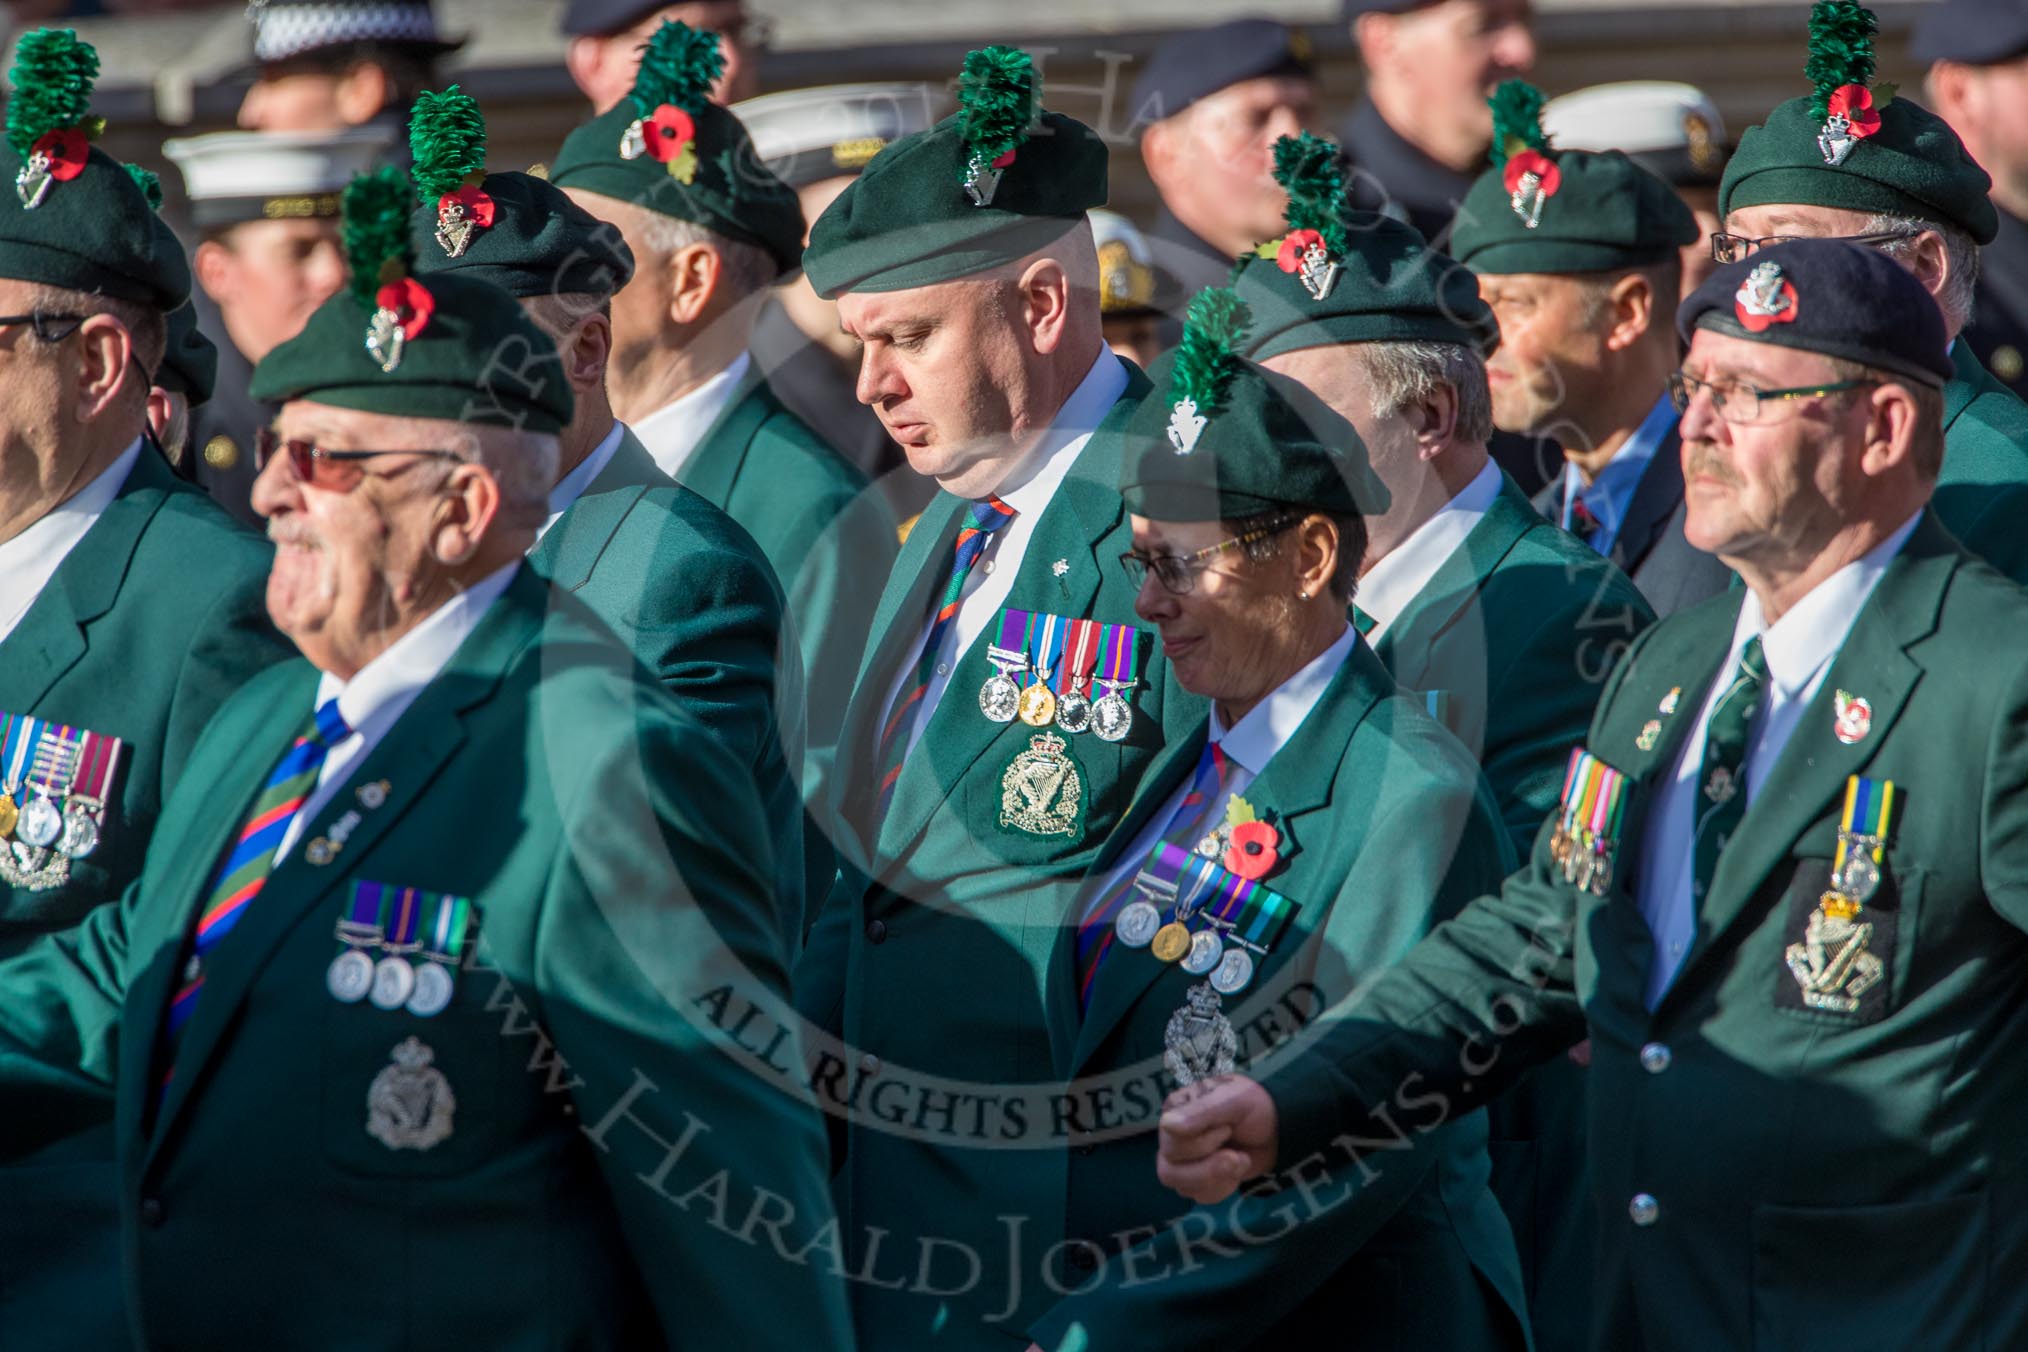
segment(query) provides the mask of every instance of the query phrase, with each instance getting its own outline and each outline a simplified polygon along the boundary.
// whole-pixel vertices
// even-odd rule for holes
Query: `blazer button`
[[[165,1208],[159,1199],[151,1196],[143,1198],[139,1207],[139,1218],[142,1224],[151,1228],[159,1227],[166,1218]]]
[[[1659,1074],[1669,1068],[1672,1060],[1671,1050],[1666,1044],[1651,1042],[1641,1048],[1639,1054],[1640,1065],[1651,1074]]]
[[[884,942],[888,931],[884,921],[875,919],[868,922],[865,928],[865,935],[868,942],[878,945]]]
[[[1659,1218],[1659,1203],[1653,1196],[1645,1193],[1638,1193],[1631,1199],[1628,1209],[1631,1222],[1638,1227],[1652,1226]]]
[[[863,1055],[861,1059],[862,1070],[869,1074],[877,1074],[881,1067],[881,1062],[877,1055],[869,1052]]]

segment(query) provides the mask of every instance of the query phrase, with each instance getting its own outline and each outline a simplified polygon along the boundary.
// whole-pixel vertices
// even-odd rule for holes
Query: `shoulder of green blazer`
[[[0,968],[0,1042],[54,1063],[79,1051],[79,1032],[120,1019],[114,1074],[127,1209],[151,1180],[204,1179],[227,1167],[279,1213],[321,1207],[331,1252],[313,1266],[287,1251],[242,1270],[295,1318],[338,1320],[373,1265],[369,1198],[461,1180],[408,1228],[410,1252],[436,1255],[394,1285],[498,1345],[517,1335],[626,1341],[657,1320],[653,1345],[730,1345],[751,1332],[754,1303],[766,1299],[797,1346],[847,1347],[842,1292],[820,1265],[790,1263],[771,1247],[734,1244],[675,1200],[720,1171],[783,1198],[805,1237],[829,1220],[820,1125],[804,1090],[779,1070],[736,1055],[698,1001],[720,986],[780,1014],[786,979],[772,912],[764,815],[747,769],[640,669],[588,611],[526,569],[277,864],[260,898],[213,955],[203,995],[177,1049],[177,1072],[152,1119],[153,1056],[184,946],[217,859],[314,696],[317,674],[302,662],[281,666],[230,703],[197,750],[136,887],[77,930],[42,941]],[[470,896],[477,929],[450,1008],[430,1018],[335,1003],[322,988],[336,919],[363,880]],[[366,1088],[407,1036],[421,1038],[457,1099],[455,1133],[426,1152],[396,1155],[366,1133]],[[128,1259],[150,1333],[169,1341],[217,1342],[227,1322],[259,1313],[164,1298],[193,1274],[171,1227],[143,1232]],[[250,1219],[242,1191],[198,1184],[172,1192],[172,1213],[196,1231]],[[500,1285],[497,1264],[535,1244],[583,1279],[570,1287]],[[290,1129],[246,1137],[246,1115],[289,1103]],[[335,856],[318,865],[306,844],[350,820]],[[562,1211],[552,1205],[558,1176],[586,1188]],[[712,1271],[709,1292],[652,1273]],[[792,1034],[779,1055],[799,1065]]]
[[[1234,1029],[1246,1029],[1241,1056],[1261,1059],[1289,1035],[1288,1010],[1317,1013],[1341,1005],[1469,899],[1499,884],[1506,850],[1497,815],[1469,753],[1410,697],[1398,694],[1383,666],[1360,642],[1305,720],[1243,795],[1279,831],[1278,862],[1262,882],[1300,908],[1246,990],[1224,1002]],[[1082,1158],[1073,1164],[1074,1207],[1086,1213],[1080,1232],[1152,1233],[1129,1262],[1060,1302],[1029,1332],[1046,1348],[1080,1326],[1097,1346],[1160,1345],[1172,1338],[1243,1345],[1325,1288],[1420,1187],[1437,1187],[1437,1159],[1451,1153],[1483,1170],[1483,1124],[1475,1120],[1465,1132],[1437,1132],[1415,1150],[1380,1151],[1355,1194],[1266,1241],[1274,1201],[1202,1213],[1207,1250],[1225,1255],[1204,1263],[1180,1262],[1179,1228],[1163,1224],[1177,1205],[1155,1179],[1144,1148],[1109,1151],[1116,1170],[1099,1178]],[[1141,951],[1113,947],[1097,977],[1090,1008],[1078,1016],[1074,918],[1064,929],[1051,975],[1051,1028],[1072,1093],[1157,1072],[1168,1022],[1198,979]],[[1510,1235],[1482,1186],[1479,1196],[1454,1202],[1444,1245],[1462,1244],[1485,1283],[1500,1294],[1518,1328],[1523,1304]],[[1188,775],[1203,744],[1202,730],[1168,752],[1087,882],[1095,886],[1119,864],[1120,854]],[[1480,1289],[1415,1289],[1416,1274],[1404,1272],[1406,1303],[1482,1299]],[[1126,1274],[1168,1270],[1169,1280],[1147,1284]]]
[[[1632,638],[1654,621],[1652,610],[1620,568],[1538,515],[1516,486],[1503,475],[1501,490],[1488,511],[1402,615],[1381,634],[1375,649],[1404,688],[1426,695],[1441,691],[1440,710],[1444,723],[1480,757],[1519,859],[1525,857],[1538,825],[1556,801],[1569,748],[1588,726],[1600,688]]]
[[[72,864],[68,882],[40,893],[0,886],[0,952],[11,951],[34,934],[75,923],[90,907],[115,897],[137,871],[161,803],[182,772],[192,746],[223,700],[256,672],[294,653],[269,620],[264,599],[272,547],[236,523],[203,492],[177,478],[154,450],[144,444],[118,494],[63,562],[14,631],[0,645],[0,710],[45,718],[123,739],[124,745],[99,849]]]
[[[2028,583],[2028,531],[2020,528],[2028,516],[2028,406],[1988,372],[1962,337],[1951,349],[1955,375],[1944,388],[1945,453],[1931,505],[1938,520],[1967,550],[2016,581]]]

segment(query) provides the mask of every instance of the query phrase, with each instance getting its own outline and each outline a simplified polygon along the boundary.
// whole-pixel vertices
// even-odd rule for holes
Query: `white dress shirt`
[[[1503,472],[1490,458],[1478,473],[1453,499],[1378,562],[1357,582],[1356,606],[1374,621],[1366,636],[1370,642],[1376,640],[1412,604],[1479,523],[1500,492]]]
[[[288,827],[277,849],[277,860],[287,855],[306,827],[346,782],[352,767],[372,751],[427,685],[434,680],[508,585],[520,565],[519,560],[497,570],[449,600],[361,668],[349,681],[326,672],[320,680],[313,709],[336,697],[341,716],[352,731],[327,752],[315,788]]]
[[[1339,639],[1275,689],[1228,730],[1213,703],[1209,714],[1208,741],[1219,746],[1227,760],[1222,796],[1212,806],[1208,821],[1221,821],[1230,798],[1243,795],[1277,753],[1291,741],[1351,654],[1357,633],[1349,624]],[[1115,894],[1147,861],[1194,783],[1187,776],[1150,818],[1098,890],[1089,894],[1089,905]],[[1276,805],[1263,802],[1256,807],[1270,811]],[[1188,849],[1196,842],[1180,842]]]
[[[621,444],[626,426],[616,421],[614,426],[583,461],[553,487],[547,499],[547,518],[538,531],[537,542],[552,528],[560,517],[584,492],[610,462]]]
[[[1769,680],[1748,728],[1748,743],[1743,764],[1747,812],[1813,698],[1863,606],[1918,522],[1918,513],[1867,554],[1822,581],[1770,626],[1758,599],[1750,590],[1744,597],[1726,658],[1678,755],[1670,780],[1662,787],[1646,824],[1637,898],[1655,939],[1646,992],[1649,1008],[1658,1003],[1685,958],[1696,934],[1698,899],[1693,896],[1695,823],[1708,722],[1737,669],[1742,651],[1751,637],[1760,637]]]
[[[685,394],[633,424],[634,432],[662,471],[676,479],[708,431],[730,403],[735,392],[751,365],[750,353],[742,352],[732,363]]]
[[[907,736],[911,751],[943,695],[956,662],[1002,610],[1010,594],[1035,526],[1098,426],[1126,390],[1127,368],[1109,349],[1102,352],[1017,471],[996,495],[1017,514],[1010,522],[991,534],[960,595],[959,609],[938,648],[938,661]],[[930,615],[922,625],[884,706],[890,711],[901,690],[913,681],[919,658],[935,618]],[[948,553],[929,562],[940,579],[947,579],[953,560]]]
[[[0,545],[0,641],[6,640],[53,578],[60,565],[115,499],[132,470],[143,443],[138,437],[112,464],[70,498]]]

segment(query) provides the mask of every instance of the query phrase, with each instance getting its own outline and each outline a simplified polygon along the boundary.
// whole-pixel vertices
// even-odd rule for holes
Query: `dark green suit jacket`
[[[1962,336],[1952,347],[1951,355],[1956,374],[1944,387],[1945,456],[1932,503],[1937,519],[1971,552],[2016,581],[2028,583],[2028,531],[2021,528],[2028,519],[2028,407],[1985,369]]]
[[[1134,721],[1126,740],[1109,744],[1089,732],[1064,739],[1083,785],[1084,807],[1072,835],[1038,836],[999,824],[1004,774],[1042,731],[1021,722],[994,724],[982,715],[975,694],[988,677],[990,628],[957,661],[947,690],[903,768],[884,819],[873,822],[880,728],[902,667],[916,660],[933,598],[947,582],[964,502],[941,492],[912,531],[882,597],[842,740],[833,800],[841,834],[841,876],[797,969],[797,1001],[813,1025],[842,1039],[855,1076],[887,1066],[903,1078],[950,1077],[983,1099],[1010,1085],[1045,1085],[1054,1075],[1043,997],[1066,897],[1043,883],[1084,874],[1164,744],[1200,723],[1205,704],[1178,687],[1153,635],[1133,614],[1134,592],[1116,558],[1131,545],[1131,528],[1119,488],[1124,448],[1119,429],[1150,386],[1132,367],[1127,390],[1092,436],[1034,526],[1006,603],[1011,608],[1141,626],[1142,683],[1133,695]],[[985,1333],[982,1321],[1010,1303],[1005,1214],[1028,1214],[1055,1171],[1046,1122],[991,1122],[989,1142],[957,1132],[915,1137],[878,1118],[876,1107],[843,1123],[843,1162],[835,1187],[852,1245],[862,1246],[871,1229],[886,1230],[888,1248],[908,1254],[930,1237],[987,1254],[981,1279],[951,1298],[854,1283],[855,1321],[863,1345],[884,1348],[996,1346],[1020,1328],[1010,1320]],[[846,1087],[827,1092],[855,1106],[872,1102]],[[927,1287],[952,1283],[941,1271]]]
[[[1509,861],[1525,857],[1538,827],[1558,801],[1570,746],[1582,738],[1606,678],[1633,638],[1655,620],[1649,604],[1617,566],[1540,516],[1512,481],[1503,476],[1501,491],[1487,512],[1411,606],[1379,635],[1374,649],[1404,688],[1424,693],[1443,690],[1442,713],[1449,727],[1479,756],[1514,848]],[[1537,1341],[1543,1352],[1581,1348],[1590,1326],[1591,1217],[1585,1184],[1585,1076],[1568,1060],[1547,1066],[1491,1108],[1493,1182],[1519,1243]]]
[[[805,803],[820,805],[828,799],[827,783],[852,684],[863,654],[880,586],[896,554],[895,524],[880,495],[869,488],[868,478],[784,407],[767,382],[752,371],[682,468],[677,480],[729,515],[751,535],[772,565],[786,596],[803,657],[807,711],[807,745],[801,770]]]
[[[787,953],[798,952],[808,915],[827,893],[836,865],[822,832],[806,830],[799,789],[790,768],[803,739],[803,674],[780,587],[767,560],[749,534],[726,513],[663,474],[630,430],[613,457],[529,554],[531,564],[586,604],[626,642],[638,660],[748,767],[761,794],[776,867],[776,895]]]
[[[264,598],[271,548],[232,520],[200,490],[178,479],[152,448],[144,445],[117,496],[69,554],[0,649],[0,710],[42,717],[121,737],[126,744],[97,850],[72,864],[67,883],[41,892],[0,885],[0,954],[18,952],[39,935],[73,926],[137,877],[164,801],[183,774],[194,744],[221,703],[256,673],[294,652],[269,623]],[[34,1345],[26,1337],[75,1340],[46,1346],[106,1347],[122,1337],[110,1126],[113,1104],[105,1086],[60,1069],[22,1067],[0,1079],[11,1095],[32,1095],[37,1108],[6,1127],[11,1166],[0,1170],[0,1345]]]
[[[724,983],[771,1005],[785,999],[758,801],[743,765],[662,692],[589,612],[524,568],[452,658],[311,822],[208,963],[206,982],[157,1108],[163,1018],[211,875],[253,798],[313,704],[319,674],[293,661],[253,681],[218,715],[164,813],[142,876],[118,904],[0,964],[0,1067],[22,1058],[81,1067],[116,1087],[125,1268],[136,1336],[144,1347],[415,1348],[847,1347],[843,1297],[825,1264],[784,1260],[829,1222],[821,1131],[808,1100],[733,1054],[697,1004]],[[477,934],[450,1006],[433,1017],[335,1001],[324,988],[336,923],[360,879],[471,897]],[[396,1150],[369,1132],[369,1098],[397,1047],[418,1038],[453,1100],[410,1119],[450,1125],[435,1144]],[[314,865],[305,847],[349,813],[356,823],[334,860]],[[736,1233],[751,1213],[784,1224],[765,1240]]]
[[[2028,1346],[2028,1293],[2004,1276],[2028,1260],[2028,1183],[2017,1166],[2028,1123],[2028,1079],[2019,1050],[2028,1025],[2028,651],[2028,596],[1965,554],[1927,517],[1878,584],[1722,855],[1680,969],[1652,1012],[1645,997],[1653,939],[1633,894],[1655,782],[1667,778],[1726,653],[1740,598],[1718,598],[1650,629],[1612,676],[1586,744],[1634,780],[1608,896],[1579,895],[1553,864],[1546,824],[1528,866],[1421,944],[1306,1056],[1272,1078],[1286,1151],[1300,1153],[1358,1122],[1412,1071],[1464,1108],[1588,1030],[1592,1045],[1592,1170],[1601,1223],[1598,1348],[1655,1352],[1842,1347],[1948,1350]],[[1847,776],[1892,780],[1903,803],[1888,843],[1881,887],[1862,912],[1883,979],[1855,1014],[1804,1007],[1790,955],[1807,957],[1808,919],[1829,882]],[[1834,735],[1836,691],[1868,699],[1871,728],[1851,744]],[[1639,732],[1679,686],[1678,713],[1646,750]]]
[[[1053,959],[1049,1012],[1058,1069],[1087,1134],[1062,1155],[1064,1230],[1050,1239],[1086,1241],[1108,1256],[1061,1272],[1060,1287],[1074,1291],[1030,1327],[1043,1348],[1133,1349],[1442,1348],[1462,1352],[1527,1346],[1521,1277],[1512,1234],[1488,1187],[1485,1115],[1473,1114],[1386,1161],[1365,1184],[1366,1204],[1326,1212],[1258,1244],[1238,1241],[1274,1202],[1245,1217],[1221,1207],[1179,1220],[1188,1209],[1149,1168],[1166,1026],[1198,979],[1144,951],[1114,945],[1095,980],[1090,1011],[1079,1017],[1075,922],[1141,833],[1195,771],[1209,727],[1204,723],[1166,748],[1090,878]],[[1497,812],[1469,755],[1396,688],[1371,651],[1360,642],[1302,724],[1243,794],[1281,831],[1281,861],[1264,882],[1302,907],[1289,930],[1261,962],[1253,983],[1224,1007],[1250,1059],[1293,1037],[1304,1013],[1345,1000],[1470,897],[1499,882],[1505,850]],[[1202,1233],[1194,1264],[1179,1248],[1178,1233]]]

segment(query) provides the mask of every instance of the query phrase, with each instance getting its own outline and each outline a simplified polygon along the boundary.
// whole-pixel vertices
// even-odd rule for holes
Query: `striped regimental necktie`
[[[1722,852],[1744,815],[1746,800],[1744,766],[1751,724],[1769,677],[1759,636],[1754,636],[1743,646],[1736,675],[1714,708],[1708,724],[1698,791],[1701,800],[1696,817],[1693,851],[1693,901],[1701,907]]]

